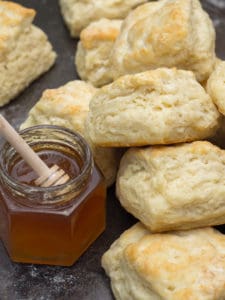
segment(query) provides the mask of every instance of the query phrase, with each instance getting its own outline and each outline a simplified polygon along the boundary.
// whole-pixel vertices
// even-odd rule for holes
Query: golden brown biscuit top
[[[219,295],[222,295],[225,283],[225,237],[215,230],[211,228],[206,228],[185,232],[181,231],[177,232],[162,234],[147,234],[138,241],[127,246],[124,250],[124,257],[128,265],[132,267],[144,281],[147,284],[151,283],[152,287],[167,299],[197,299],[197,295],[212,299],[220,299]],[[213,293],[217,293],[218,297],[213,297]]]
[[[85,82],[79,80],[75,80],[67,83],[67,84],[59,88],[53,89],[49,89],[45,90],[40,101],[36,105],[36,109],[42,111],[46,114],[53,115],[55,114],[56,116],[60,115],[64,115],[70,117],[78,113],[83,112],[87,113],[89,109],[89,102],[92,94],[94,94],[96,90],[92,85]],[[48,108],[52,107],[52,109]]]
[[[187,153],[199,155],[201,156],[209,154],[212,152],[216,153],[217,156],[224,156],[224,150],[221,149],[215,145],[207,141],[194,141],[196,142],[189,143],[179,144],[171,146],[155,146],[151,148],[149,148],[149,152],[147,152],[145,148],[135,148],[135,152],[140,154],[139,155],[144,158],[149,156],[152,158],[158,158],[156,157],[167,155],[176,156],[183,151]]]
[[[176,231],[165,233],[155,234],[151,234],[141,223],[137,223],[125,232],[115,241],[107,252],[102,256],[102,264],[107,273],[111,277],[114,290],[118,292],[120,296],[125,295],[124,286],[129,285],[129,295],[133,299],[148,299],[148,295],[152,299],[189,300],[224,299],[225,293],[225,236],[215,229],[208,227],[199,229],[184,231]]]
[[[84,48],[88,49],[92,49],[95,45],[97,41],[111,41],[111,42],[115,41],[120,31],[122,20],[117,20],[99,19],[101,20],[92,23],[83,30],[82,31],[80,35],[80,39],[82,44]]]
[[[164,52],[164,51],[168,52],[168,47],[174,51],[179,49],[179,43],[183,42],[187,38],[189,30],[188,26],[190,21],[190,7],[191,9],[190,1],[185,1],[181,3],[180,1],[174,1],[166,3],[166,8],[162,14],[160,20],[160,27],[157,22],[152,25],[151,34],[146,35],[146,43],[153,43],[157,49],[159,45],[161,46],[160,51]],[[149,14],[144,19],[138,22],[133,28],[133,34],[135,35],[139,33],[143,34],[143,26],[146,22],[146,26],[149,21]],[[152,2],[144,5],[137,8],[136,10],[140,10],[139,14],[145,10],[152,10]],[[160,14],[161,3],[158,3],[158,9],[157,14]],[[159,19],[159,15],[155,16]],[[174,45],[176,46],[174,49]]]
[[[162,0],[163,1],[152,2],[141,5],[128,15],[124,22],[121,34],[117,42],[116,46],[120,47],[120,42],[122,43],[126,42],[126,55],[124,63],[129,63],[129,58],[134,57],[137,61],[142,61],[146,50],[151,60],[155,57],[163,56],[169,53],[174,54],[178,53],[181,49],[185,49],[187,45],[186,45],[189,41],[187,36],[191,34],[190,29],[192,4],[192,0],[186,1],[174,1],[170,2]],[[141,42],[139,40],[141,36]]]
[[[207,14],[202,8],[198,0],[176,0],[172,1],[168,0],[160,0],[162,1],[151,2],[141,5],[131,12],[124,21],[121,31],[115,43],[111,58],[114,71],[114,80],[123,74],[135,73],[154,68],[165,66],[170,67],[177,66],[178,68],[192,70],[196,74],[198,81],[203,81],[208,77],[212,70],[215,58],[215,31],[212,22]]]

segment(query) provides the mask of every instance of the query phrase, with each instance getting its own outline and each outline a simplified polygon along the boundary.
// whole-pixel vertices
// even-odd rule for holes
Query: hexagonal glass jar
[[[88,247],[103,231],[105,227],[105,204],[106,190],[104,181],[102,175],[94,165],[90,149],[87,143],[80,135],[59,126],[43,125],[29,128],[20,132],[22,136],[35,151],[41,153],[41,151],[53,151],[61,155],[63,152],[64,157],[74,160],[79,166],[79,173],[67,183],[61,185],[45,188],[23,183],[11,174],[12,169],[20,160],[19,156],[11,146],[7,143],[3,146],[0,156],[0,236],[11,259],[16,262],[69,266],[73,264]]]

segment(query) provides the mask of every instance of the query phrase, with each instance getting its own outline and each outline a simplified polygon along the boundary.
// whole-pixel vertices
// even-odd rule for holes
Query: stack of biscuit
[[[197,0],[161,0],[141,5],[130,13],[123,22],[116,38],[110,39],[111,49],[103,59],[107,64],[107,80],[113,82],[98,89],[91,99],[86,124],[92,142],[101,147],[129,147],[121,160],[116,182],[116,194],[122,206],[140,221],[120,236],[103,256],[102,265],[111,280],[111,286],[116,299],[129,300],[159,299],[178,300],[225,299],[225,236],[209,226],[225,224],[225,151],[206,140],[215,136],[222,123],[225,71],[224,63],[217,60],[215,53],[215,32],[212,22]],[[98,56],[104,28],[96,31],[99,21],[82,31],[76,59],[76,63],[81,77],[99,87],[104,83],[90,75],[92,71],[103,76],[105,63],[95,63],[94,54]],[[107,24],[102,19],[101,24]]]
[[[85,1],[60,0],[61,9],[72,36],[80,36],[75,62],[81,80],[71,82],[57,89],[45,91],[39,102],[34,106],[22,127],[47,123],[65,126],[78,131],[87,139],[91,146],[97,163],[108,181],[108,186],[112,184],[117,174],[116,185],[116,194],[122,206],[140,221],[120,236],[103,256],[102,265],[111,280],[112,289],[116,299],[127,300],[214,300],[225,299],[225,236],[209,226],[225,224],[225,151],[207,140],[218,135],[218,130],[223,127],[225,110],[224,100],[225,64],[217,60],[215,52],[215,32],[212,22],[198,0],[162,0],[145,3],[146,1]],[[117,173],[120,148],[128,148],[123,156]]]

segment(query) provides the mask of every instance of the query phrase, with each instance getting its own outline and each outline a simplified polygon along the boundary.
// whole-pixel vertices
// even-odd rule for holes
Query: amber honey
[[[70,178],[74,178],[79,175],[81,168],[81,162],[78,156],[75,160],[75,157],[65,153],[54,150],[48,150],[36,151],[36,152],[49,168],[56,164],[58,166],[68,174]],[[19,158],[18,158],[12,166],[10,167],[9,172],[10,176],[21,183],[33,186],[35,186],[35,180],[38,178],[37,175],[25,161]]]
[[[66,184],[57,187],[41,188],[34,185],[36,175],[24,161],[7,145],[3,148],[1,161],[0,212],[0,236],[12,260],[18,262],[59,265],[68,266],[73,264],[95,239],[101,234],[105,227],[105,185],[101,174],[93,164],[89,148],[81,137],[71,132],[55,126],[38,126],[25,131],[23,135],[49,167],[55,163],[70,176],[71,180]],[[54,138],[50,138],[53,132]],[[45,142],[42,141],[45,135]]]

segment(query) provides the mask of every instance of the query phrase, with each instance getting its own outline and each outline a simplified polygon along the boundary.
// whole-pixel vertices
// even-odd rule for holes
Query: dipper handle
[[[16,150],[32,169],[37,173],[39,177],[36,181],[36,184],[47,187],[47,186],[60,184],[64,183],[69,180],[69,176],[65,172],[57,167],[54,166],[50,169],[40,158],[34,151],[17,132],[0,113],[0,132],[4,137]],[[49,180],[50,178],[51,176],[51,180]]]

